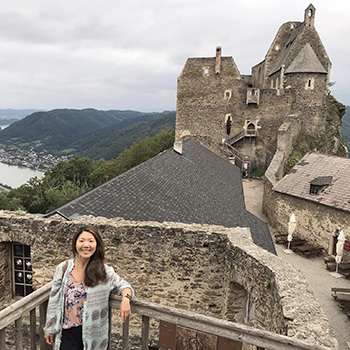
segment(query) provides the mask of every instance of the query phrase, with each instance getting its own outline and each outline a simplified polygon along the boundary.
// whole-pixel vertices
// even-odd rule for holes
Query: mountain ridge
[[[56,109],[49,111],[39,111],[11,124],[7,128],[0,131],[0,148],[6,149],[10,148],[27,149],[32,148],[38,151],[46,150],[56,155],[68,154],[83,155],[92,153],[95,157],[111,159],[111,156],[106,155],[98,151],[98,147],[93,145],[102,142],[109,137],[109,144],[118,143],[118,152],[111,151],[111,147],[107,147],[109,155],[117,156],[124,148],[133,144],[119,131],[127,129],[132,140],[137,141],[138,130],[132,129],[136,123],[140,129],[143,137],[156,135],[152,130],[152,124],[141,126],[142,124],[164,116],[169,114],[169,111],[159,112],[151,112],[147,113],[129,110],[113,110],[103,111],[90,108],[81,110],[75,109]],[[162,122],[157,122],[153,125],[158,131],[168,126],[174,126],[175,112],[172,112],[174,116]],[[120,138],[124,140],[122,143],[112,138]],[[95,151],[87,151],[93,147]]]

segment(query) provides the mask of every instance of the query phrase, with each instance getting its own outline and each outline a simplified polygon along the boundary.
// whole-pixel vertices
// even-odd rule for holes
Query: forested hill
[[[342,136],[345,140],[345,143],[349,151],[350,151],[350,106],[347,106],[346,113],[342,118],[341,131]]]
[[[55,154],[61,154],[70,153],[79,154],[83,151],[86,152],[93,142],[100,141],[110,135],[126,128],[130,127],[134,124],[158,118],[168,114],[170,112],[154,113],[145,113],[134,111],[121,111],[117,110],[103,111],[92,109],[77,110],[69,109],[57,109],[46,112],[36,112],[0,131],[0,148],[16,147],[24,149],[32,147],[39,151],[44,149]],[[79,141],[84,147],[79,149]],[[126,144],[123,149],[128,146]]]
[[[14,122],[23,118],[35,112],[40,111],[37,109],[23,109],[19,110],[13,109],[0,109],[0,127],[2,126],[9,125]]]
[[[128,120],[118,124],[119,128],[115,131],[111,130],[107,133],[100,133],[91,138],[86,139],[84,138],[71,146],[78,150],[75,154],[95,160],[101,159],[110,160],[116,158],[124,149],[129,147],[134,144],[134,143],[147,137],[152,137],[160,132],[169,128],[175,128],[176,112],[171,112],[167,114],[147,121],[141,121],[135,122],[130,126]]]

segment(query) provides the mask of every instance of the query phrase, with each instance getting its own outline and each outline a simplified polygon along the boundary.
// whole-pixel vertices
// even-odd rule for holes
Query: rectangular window
[[[13,243],[12,257],[13,275],[13,295],[23,297],[28,295],[33,292],[32,282],[33,278],[32,266],[31,261],[30,246],[17,243]]]
[[[310,78],[308,79],[307,80],[305,86],[305,90],[313,90],[314,88],[314,78]]]

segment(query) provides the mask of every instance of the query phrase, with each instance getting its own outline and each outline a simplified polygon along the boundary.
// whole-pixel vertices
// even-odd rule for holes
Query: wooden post
[[[129,318],[123,323],[123,327],[122,344],[122,350],[128,350],[129,346]]]
[[[4,328],[0,330],[0,349],[6,349],[5,334],[5,328]]]
[[[107,350],[111,350],[111,336],[112,320],[112,309],[110,305],[109,307],[109,319],[108,324],[109,328],[108,335],[108,345]]]
[[[36,308],[35,308],[30,311],[30,338],[31,350],[35,350],[37,349],[36,338]]]
[[[43,328],[45,325],[46,313],[48,301],[44,301],[44,302],[40,304],[39,309],[39,328],[40,326],[39,333],[40,337],[39,340],[40,350],[44,350],[48,349],[48,346],[45,341],[44,337],[44,333]]]
[[[23,350],[23,341],[22,324],[22,317],[21,317],[15,321],[15,349],[18,350]]]
[[[148,350],[149,332],[149,317],[143,315],[142,318],[142,350]]]

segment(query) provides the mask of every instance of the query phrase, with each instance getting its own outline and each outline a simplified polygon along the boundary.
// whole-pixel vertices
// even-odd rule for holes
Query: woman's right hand
[[[53,343],[53,334],[45,334],[44,337],[47,344],[52,345]]]

